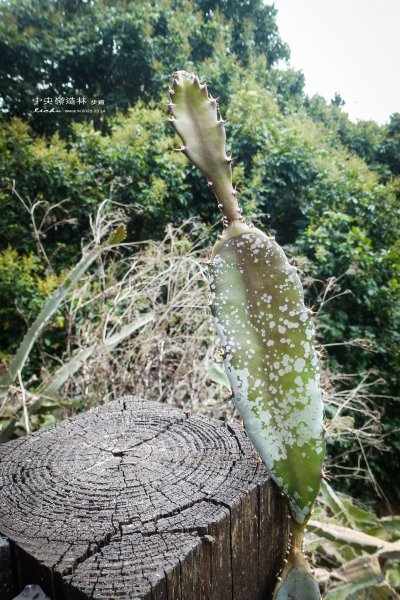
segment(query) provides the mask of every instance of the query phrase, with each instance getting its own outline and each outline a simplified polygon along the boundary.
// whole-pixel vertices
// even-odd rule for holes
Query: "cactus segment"
[[[304,305],[302,287],[295,269],[289,264],[283,251],[275,241],[259,230],[240,223],[241,234],[220,240],[210,268],[211,308],[215,324],[223,345],[225,368],[233,390],[234,403],[242,417],[249,437],[277,484],[288,497],[292,516],[298,523],[303,524],[308,518],[319,489],[324,451],[322,435],[322,405],[319,385],[318,362],[314,349],[314,333],[309,313]]]
[[[217,114],[216,101],[209,96],[205,85],[201,85],[197,76],[179,70],[173,77],[170,106],[174,116],[172,122],[184,145],[183,150],[187,156],[206,176],[212,185],[227,226],[214,247],[210,269],[210,282],[214,322],[223,346],[225,367],[232,387],[234,401],[243,419],[249,437],[281,490],[287,495],[292,516],[298,524],[305,525],[319,489],[324,455],[322,402],[319,384],[318,360],[314,347],[314,332],[310,317],[304,303],[302,286],[296,272],[275,240],[245,223],[242,217],[232,185],[231,165],[225,154],[225,130]]]
[[[218,118],[217,101],[209,95],[205,85],[201,85],[197,77],[184,71],[179,71],[174,74],[172,86],[170,90],[171,101],[168,105],[174,116],[170,121],[183,142],[183,146],[179,148],[206,177],[219,201],[220,206],[227,224],[232,221],[242,219],[236,196],[236,191],[232,185],[231,157],[227,156],[225,150],[225,134],[224,121]]]
[[[232,389],[234,402],[243,419],[247,434],[269,470],[271,476],[288,499],[291,516],[291,532],[285,565],[274,594],[274,600],[315,600],[319,598],[318,585],[303,554],[304,530],[320,487],[324,451],[322,398],[319,383],[318,359],[314,347],[314,330],[309,312],[305,306],[302,286],[296,271],[289,263],[283,251],[275,241],[260,230],[246,224],[241,215],[232,181],[230,160],[225,153],[225,130],[217,115],[216,103],[194,75],[181,71],[174,75],[170,104],[174,117],[171,121],[184,144],[182,151],[206,175],[217,197],[225,228],[214,247],[210,266],[211,310],[223,349],[225,367]]]
[[[314,332],[310,317],[304,303],[302,286],[296,272],[275,240],[244,223],[232,185],[231,165],[225,154],[225,131],[217,114],[216,101],[208,95],[207,87],[201,84],[196,76],[185,71],[178,71],[173,78],[170,107],[174,116],[172,122],[184,145],[183,149],[188,158],[204,173],[213,187],[227,226],[214,247],[210,271],[210,282],[214,322],[224,349],[225,368],[233,390],[233,399],[243,419],[249,437],[281,490],[287,495],[293,519],[302,526],[306,523],[319,490],[324,453],[321,394],[319,384],[318,360],[314,347]]]
[[[274,594],[274,600],[319,600],[320,598],[319,587],[317,582],[302,566],[295,566],[289,571],[287,576]]]
[[[273,596],[273,600],[320,600],[320,596],[318,583],[312,574],[310,567],[303,553],[304,526],[298,524],[292,520],[290,530],[290,541],[284,568],[278,578],[278,582],[275,588]]]

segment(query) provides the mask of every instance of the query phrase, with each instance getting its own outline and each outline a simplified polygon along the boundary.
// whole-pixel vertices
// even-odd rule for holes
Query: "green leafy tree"
[[[272,5],[265,4],[262,0],[196,0],[195,4],[210,21],[216,13],[220,13],[231,22],[232,32],[232,39],[229,51],[236,53],[246,65],[254,50],[265,55],[269,66],[274,65],[278,60],[289,57],[290,53],[288,47],[280,38],[276,21],[277,9]]]
[[[395,113],[390,117],[390,121],[386,128],[386,139],[384,139],[378,147],[377,152],[377,159],[384,164],[388,166],[391,172],[400,177],[400,113]]]
[[[275,19],[276,10],[258,0],[247,2],[211,2],[180,0],[117,1],[83,2],[72,0],[8,0],[0,4],[0,100],[4,114],[29,118],[35,131],[51,133],[58,129],[63,135],[69,131],[71,115],[54,112],[50,120],[47,115],[34,110],[57,110],[59,106],[43,100],[58,97],[66,99],[75,96],[83,98],[81,108],[91,107],[91,101],[103,100],[109,117],[116,109],[125,110],[139,100],[160,99],[171,72],[185,64],[197,64],[212,58],[222,45],[225,53],[235,55],[246,64],[254,54],[266,54],[269,67],[289,54],[287,48],[280,40]],[[103,113],[93,113],[93,119],[97,129],[106,127],[107,118]],[[77,120],[86,119],[84,114],[77,113],[73,116]]]

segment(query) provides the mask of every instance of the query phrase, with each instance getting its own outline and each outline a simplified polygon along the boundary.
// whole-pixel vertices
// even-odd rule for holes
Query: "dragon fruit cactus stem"
[[[295,597],[304,600],[319,599],[318,587],[303,553],[304,530],[319,490],[324,456],[323,412],[319,378],[318,358],[314,346],[314,331],[310,314],[304,304],[303,289],[295,268],[290,265],[283,251],[273,238],[245,222],[238,204],[237,193],[232,184],[231,158],[225,152],[225,121],[218,116],[217,101],[209,95],[207,88],[195,75],[180,70],[173,76],[169,106],[173,115],[170,121],[183,142],[180,150],[205,175],[217,198],[224,228],[213,249],[210,269],[211,309],[215,326],[222,344],[225,368],[232,388],[234,402],[243,420],[248,435],[277,485],[288,500],[291,519],[290,540],[284,567],[273,598],[280,600]]]

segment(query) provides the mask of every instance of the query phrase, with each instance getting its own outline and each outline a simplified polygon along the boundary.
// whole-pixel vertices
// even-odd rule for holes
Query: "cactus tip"
[[[170,92],[175,93],[174,97],[170,99],[168,106],[172,111],[174,119],[170,121],[176,131],[181,138],[184,145],[180,150],[200,169],[207,178],[208,184],[213,190],[229,223],[244,221],[236,211],[237,205],[237,191],[232,189],[232,156],[227,156],[225,148],[225,133],[224,126],[226,122],[218,113],[218,99],[209,94],[206,83],[201,83],[198,77],[191,73],[181,70],[174,73]],[[186,149],[185,145],[188,139],[192,141]]]
[[[214,98],[210,95],[208,95],[208,101],[211,106],[215,109],[217,110],[219,108],[218,99],[219,98]],[[219,122],[219,120],[217,120],[217,125]]]

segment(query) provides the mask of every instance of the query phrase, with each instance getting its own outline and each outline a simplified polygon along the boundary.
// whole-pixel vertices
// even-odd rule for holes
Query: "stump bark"
[[[286,504],[255,453],[243,430],[202,416],[190,416],[180,409],[131,397],[124,397],[68,421],[0,446],[0,533],[9,539],[18,592],[27,584],[39,584],[53,600],[111,600],[124,599],[147,600],[269,600],[282,563],[287,539],[287,513]]]

